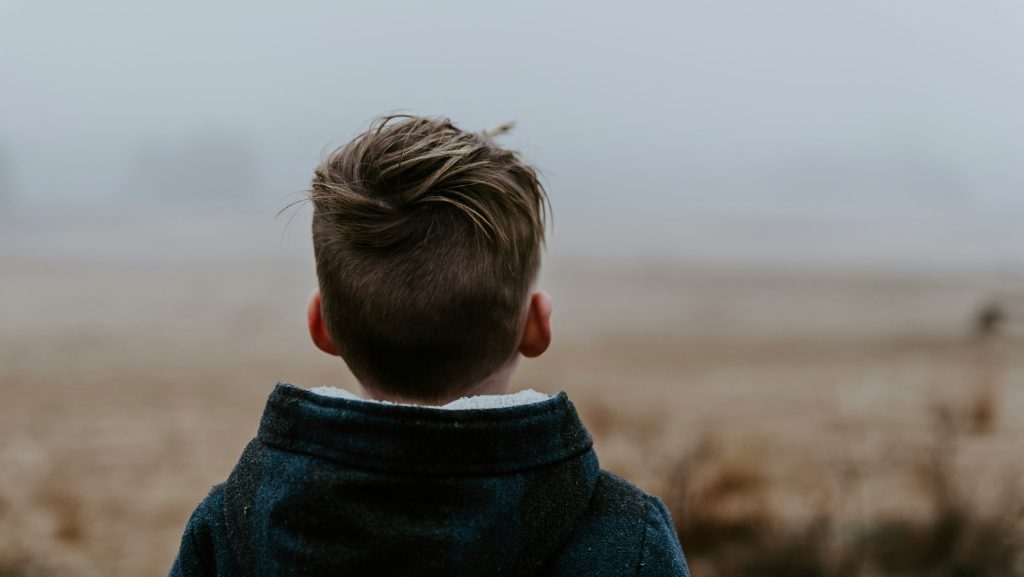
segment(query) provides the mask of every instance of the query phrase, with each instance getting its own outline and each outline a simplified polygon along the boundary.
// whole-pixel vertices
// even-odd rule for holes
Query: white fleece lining
[[[548,395],[529,389],[510,394],[496,395],[480,395],[460,398],[442,406],[418,405],[407,403],[396,403],[373,399],[364,399],[347,390],[330,386],[321,386],[309,390],[322,396],[389,405],[410,406],[421,406],[441,410],[497,409],[539,402],[550,399]]]

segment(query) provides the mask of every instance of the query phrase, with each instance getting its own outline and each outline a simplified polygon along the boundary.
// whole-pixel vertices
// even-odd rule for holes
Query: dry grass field
[[[522,363],[515,386],[569,392],[592,432],[604,466],[663,496],[674,512],[695,575],[1021,575],[1020,465],[1024,442],[1024,343],[1011,336],[981,339],[973,333],[972,317],[992,289],[985,280],[966,275],[879,271],[732,269],[660,264],[604,264],[554,259],[544,271],[544,285],[554,296],[556,343],[546,356]],[[308,345],[302,314],[314,282],[308,259],[284,258],[142,263],[65,256],[21,257],[14,250],[0,260],[0,575],[158,576],[168,570],[189,513],[212,485],[224,479],[256,427],[265,398],[279,378],[304,386],[353,383],[344,366]]]

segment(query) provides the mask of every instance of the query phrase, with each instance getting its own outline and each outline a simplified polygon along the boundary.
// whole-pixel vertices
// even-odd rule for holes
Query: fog
[[[1008,0],[974,3],[932,0],[833,2],[802,0],[651,3],[523,2],[499,6],[476,2],[202,2],[149,3],[103,0],[88,3],[5,0],[0,9],[0,212],[27,221],[45,214],[85,219],[142,210],[273,212],[301,192],[322,154],[362,130],[377,113],[396,111],[448,116],[473,131],[515,119],[518,128],[506,141],[542,170],[567,243],[592,251],[624,246],[580,232],[626,226],[636,240],[625,252],[682,244],[677,228],[730,231],[708,242],[756,245],[762,236],[796,238],[785,246],[806,244],[807,234],[822,239],[823,254],[953,252],[969,244],[968,259],[996,252],[1000,261],[1019,259],[1017,220],[1024,215],[1024,70],[1018,64],[1024,49],[1024,5]]]

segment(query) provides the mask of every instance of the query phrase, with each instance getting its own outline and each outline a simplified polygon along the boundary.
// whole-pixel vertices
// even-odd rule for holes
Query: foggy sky
[[[542,169],[557,212],[603,215],[622,211],[640,214],[704,209],[918,214],[936,211],[977,218],[1024,213],[1024,67],[1024,4],[1009,0],[983,2],[862,0],[689,1],[668,3],[578,2],[275,2],[53,2],[6,0],[0,6],[0,166],[10,174],[0,175],[21,210],[100,212],[151,202],[187,187],[194,193],[232,200],[251,198],[275,207],[303,188],[322,153],[356,134],[378,113],[393,111],[448,115],[465,128],[480,130],[514,119],[519,125],[507,141]]]

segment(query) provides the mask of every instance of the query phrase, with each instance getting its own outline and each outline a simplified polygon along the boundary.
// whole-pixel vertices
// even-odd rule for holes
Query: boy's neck
[[[460,398],[484,395],[503,395],[509,393],[511,376],[516,366],[515,359],[497,371],[478,383],[455,393],[449,398],[434,400],[424,400],[406,396],[398,395],[377,390],[360,383],[360,388],[364,398],[395,403],[441,406]]]

